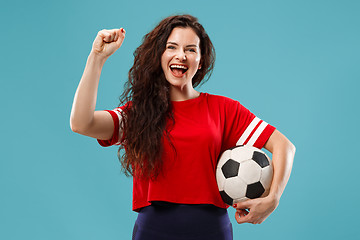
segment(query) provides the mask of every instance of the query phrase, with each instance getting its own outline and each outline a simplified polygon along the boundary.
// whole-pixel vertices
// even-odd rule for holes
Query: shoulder
[[[216,109],[222,113],[227,115],[228,116],[234,114],[243,114],[248,112],[249,110],[245,107],[238,101],[228,97],[224,96],[206,93],[205,92],[205,96],[207,99],[207,103],[209,107],[209,108]]]
[[[113,110],[115,110],[120,111],[124,111],[125,109],[125,112],[131,108],[132,104],[132,102],[130,101],[128,102],[124,103],[126,104],[121,104],[117,107]]]
[[[208,93],[204,93],[205,96],[208,102],[220,104],[218,105],[228,105],[233,106],[241,104],[238,101],[225,96],[217,95]]]

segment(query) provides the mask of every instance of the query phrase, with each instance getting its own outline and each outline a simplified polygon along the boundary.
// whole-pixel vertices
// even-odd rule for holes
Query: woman
[[[124,28],[100,31],[94,41],[83,75],[76,92],[71,114],[71,128],[75,132],[98,139],[101,146],[120,145],[126,149],[120,160],[125,173],[133,176],[133,210],[139,213],[133,232],[133,239],[217,239],[232,239],[232,228],[227,212],[227,205],[222,201],[216,184],[215,173],[216,164],[219,156],[223,151],[240,143],[241,139],[247,139],[248,143],[259,148],[264,147],[273,154],[274,175],[269,196],[246,201],[233,206],[236,210],[235,218],[238,223],[262,223],[276,208],[290,175],[295,149],[292,143],[275,128],[256,117],[238,102],[225,97],[199,92],[193,88],[205,81],[211,74],[215,59],[215,51],[207,34],[195,17],[188,15],[167,17],[144,37],[142,45],[134,52],[134,64],[129,72],[129,78],[122,96],[120,106],[113,110],[95,111],[98,84],[102,68],[107,59],[120,47],[125,37]]]

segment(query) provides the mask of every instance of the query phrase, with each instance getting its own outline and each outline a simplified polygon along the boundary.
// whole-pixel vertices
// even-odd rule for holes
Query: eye
[[[175,49],[175,47],[171,45],[169,45],[168,44],[167,49]]]
[[[188,49],[188,51],[196,53],[196,50],[194,49]]]

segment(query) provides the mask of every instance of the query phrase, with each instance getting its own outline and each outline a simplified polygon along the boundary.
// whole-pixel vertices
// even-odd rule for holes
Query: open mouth
[[[184,75],[188,69],[189,68],[185,65],[173,64],[171,66],[170,64],[170,69],[174,75],[178,77]]]

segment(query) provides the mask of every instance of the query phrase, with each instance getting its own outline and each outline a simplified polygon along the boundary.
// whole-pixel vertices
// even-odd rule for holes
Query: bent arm
[[[284,190],[289,179],[292,168],[293,162],[294,157],[296,149],[294,145],[281,133],[277,130],[275,130],[266,143],[264,147],[272,153],[272,160],[274,171],[274,173],[269,195],[271,197],[278,202]]]
[[[238,223],[241,224],[246,222],[254,224],[260,224],[275,210],[279,203],[280,199],[290,176],[295,152],[295,146],[282,134],[277,130],[275,130],[266,143],[264,147],[272,153],[272,160],[274,171],[272,182],[269,195],[263,198],[252,199],[235,204],[234,206],[237,210],[235,214],[235,218]]]
[[[73,132],[99,139],[110,139],[114,130],[114,124],[111,115],[105,111],[95,111],[99,81],[102,69],[106,59],[98,56],[95,54],[91,53],[88,57],[85,69],[75,94],[70,117],[70,126]]]

